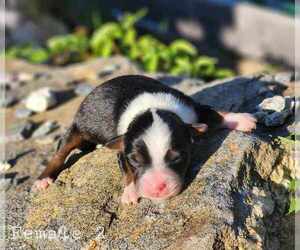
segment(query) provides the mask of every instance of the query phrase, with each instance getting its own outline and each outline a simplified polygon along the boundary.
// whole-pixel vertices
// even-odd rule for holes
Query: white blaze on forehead
[[[193,123],[197,122],[197,116],[194,108],[186,104],[176,97],[169,93],[144,93],[139,95],[131,101],[121,116],[119,120],[118,127],[118,135],[125,134],[127,130],[129,125],[137,115],[141,114],[151,108],[167,110],[173,112],[179,116],[185,123]]]
[[[146,145],[150,155],[150,157],[152,161],[152,166],[155,168],[163,168],[165,167],[165,163],[164,158],[166,154],[168,149],[170,148],[171,138],[171,131],[169,127],[161,118],[158,114],[157,114],[155,109],[151,109],[151,111],[153,118],[153,122],[151,126],[146,130],[144,136],[143,134],[143,139]]]

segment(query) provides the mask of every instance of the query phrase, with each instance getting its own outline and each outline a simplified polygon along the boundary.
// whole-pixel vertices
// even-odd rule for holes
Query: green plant
[[[299,140],[300,139],[300,135],[295,133],[289,133],[289,135],[285,137],[279,136],[276,138],[278,139],[280,143],[288,145],[294,145],[296,140]]]
[[[32,47],[26,48],[18,47],[12,48],[8,51],[8,55],[25,59],[35,63],[51,62],[57,64],[64,64],[74,62],[81,61],[88,57],[93,56],[109,57],[116,54],[122,54],[137,62],[148,72],[167,71],[174,75],[181,75],[195,77],[200,77],[206,80],[229,77],[233,76],[233,71],[217,67],[217,60],[213,58],[199,55],[196,47],[186,40],[178,39],[167,45],[152,36],[148,34],[139,36],[135,26],[137,22],[147,14],[147,9],[142,9],[133,14],[127,13],[117,22],[110,22],[102,24],[102,21],[99,16],[94,15],[94,25],[96,28],[89,39],[85,34],[72,34],[57,36],[53,37],[47,41],[46,48],[33,49]]]
[[[6,50],[5,55],[10,58],[21,58],[29,61],[32,63],[41,64],[39,63],[44,63],[48,61],[50,56],[47,50],[42,48],[36,48],[30,45],[23,45],[25,46],[21,46],[17,47],[17,46],[9,48],[10,49]]]
[[[83,34],[68,34],[70,35],[65,35],[55,36],[51,38],[47,41],[47,47],[52,58],[55,60],[55,58],[62,58],[61,56],[63,55],[63,59],[62,60],[60,59],[60,64],[68,63],[70,61],[74,62],[77,61],[82,61],[84,58],[88,50],[89,46],[88,38]]]
[[[295,179],[291,181],[289,185],[290,197],[290,203],[288,212],[289,214],[294,213],[296,213],[300,211],[300,198],[296,196],[297,189],[299,193],[300,184],[300,180],[296,179]]]

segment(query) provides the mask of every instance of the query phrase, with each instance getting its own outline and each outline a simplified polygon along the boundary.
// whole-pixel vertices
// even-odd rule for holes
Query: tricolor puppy
[[[166,86],[155,80],[147,77],[136,75],[128,75],[115,78],[104,83],[92,91],[82,103],[69,130],[64,137],[59,149],[35,184],[34,189],[44,189],[52,182],[64,168],[64,160],[74,148],[85,148],[101,144],[118,151],[119,165],[124,176],[125,188],[121,199],[122,203],[136,203],[140,197],[152,199],[166,199],[179,193],[182,189],[185,175],[190,163],[192,143],[194,135],[203,133],[209,128],[223,128],[235,129],[247,132],[256,127],[256,120],[252,115],[245,113],[225,113],[216,111],[209,107],[201,105],[179,91]]]

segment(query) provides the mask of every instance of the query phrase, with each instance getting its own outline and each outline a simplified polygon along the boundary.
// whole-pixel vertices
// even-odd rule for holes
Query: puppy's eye
[[[177,151],[170,149],[167,152],[167,153],[165,157],[166,161],[172,163],[177,163],[181,161],[182,159],[182,155]]]
[[[136,167],[142,164],[143,160],[143,159],[140,154],[136,153],[132,153],[128,155],[127,154],[127,159],[128,159],[130,164],[135,167]]]

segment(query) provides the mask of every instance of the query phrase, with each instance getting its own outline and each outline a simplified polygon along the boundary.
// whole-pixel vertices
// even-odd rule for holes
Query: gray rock
[[[120,65],[118,64],[111,64],[106,66],[98,73],[98,77],[103,77],[113,74],[116,70],[120,69]]]
[[[80,96],[87,96],[94,88],[94,87],[86,83],[81,83],[77,85],[74,91],[75,91],[76,94]]]
[[[271,127],[280,126],[284,124],[286,119],[290,114],[290,112],[288,111],[283,111],[281,112],[276,112],[269,114],[265,116],[263,122],[266,126]]]
[[[257,106],[258,112],[255,113],[255,115],[258,119],[258,121],[268,127],[279,126],[283,125],[288,116],[292,114],[294,109],[295,103],[295,102],[294,98],[288,97],[279,96],[275,96],[270,98],[265,99],[262,103]]]
[[[286,87],[263,80],[259,77],[237,77],[232,79],[220,80],[214,81],[210,83],[202,84],[200,83],[198,87],[193,89],[192,98],[201,103],[205,104],[210,105],[215,108],[220,110],[238,112],[251,112],[251,113],[256,111],[256,106],[262,102],[265,98],[265,92],[261,93],[261,88],[268,88],[271,92],[266,93],[273,93],[273,95],[278,92],[282,92]]]
[[[12,186],[13,182],[13,178],[0,178],[0,191],[6,191]]]
[[[48,134],[58,128],[59,128],[59,124],[58,126],[57,122],[53,121],[48,121],[44,123],[37,128],[32,135],[33,138],[40,137]]]
[[[54,93],[49,87],[45,87],[35,91],[30,94],[25,101],[25,104],[26,108],[35,112],[43,112],[52,107],[56,105],[58,101]]]
[[[280,72],[282,73],[278,73],[274,76],[274,80],[277,82],[282,83],[288,83],[294,80],[295,76],[293,72]]]
[[[12,106],[18,102],[18,98],[13,94],[9,93],[7,93],[4,98],[1,98],[0,101],[0,107],[5,108],[11,107]]]
[[[27,82],[31,81],[35,78],[35,74],[27,72],[19,72],[17,75],[17,80],[20,82]]]
[[[7,162],[0,162],[0,173],[6,172],[8,170],[13,166],[9,163]]]
[[[26,118],[30,117],[33,113],[33,111],[25,108],[20,108],[15,111],[15,116],[20,119]]]
[[[258,107],[259,111],[271,112],[280,112],[286,109],[286,99],[282,96],[275,96],[271,98],[266,98]]]
[[[18,80],[14,80],[7,83],[7,85],[8,89],[12,90],[16,90],[21,87],[23,86],[23,82],[17,81]]]
[[[122,191],[121,176],[118,170],[116,155],[112,152],[105,148],[99,149],[83,157],[69,169],[63,172],[47,192],[39,193],[31,202],[30,211],[26,219],[26,228],[35,230],[54,229],[62,225],[73,231],[81,231],[81,238],[72,247],[88,249],[94,245],[99,245],[106,249],[113,249],[121,243],[129,249],[163,249],[167,248],[182,249],[223,249],[216,247],[215,243],[226,244],[229,250],[239,246],[245,249],[260,249],[268,235],[262,220],[267,216],[272,216],[275,210],[272,194],[268,192],[266,183],[273,168],[281,164],[278,160],[281,156],[279,151],[274,151],[271,146],[255,137],[238,132],[231,132],[226,138],[226,131],[218,131],[213,137],[207,136],[202,143],[197,144],[193,157],[194,172],[191,184],[178,196],[166,201],[158,203],[143,199],[137,206],[121,206],[118,201]],[[58,238],[55,242],[59,249],[65,249],[67,244]],[[46,241],[35,241],[35,247],[44,246],[49,246],[50,242]],[[105,234],[97,234],[99,226],[105,228]],[[258,228],[261,230],[247,232],[244,228]],[[257,182],[262,187],[266,188],[255,189]],[[282,229],[274,225],[273,231]],[[112,213],[114,217],[111,227]]]
[[[15,124],[10,128],[6,137],[8,141],[16,141],[26,139],[30,137],[35,127],[35,125],[33,122],[29,121],[25,121],[23,122],[22,122]]]

